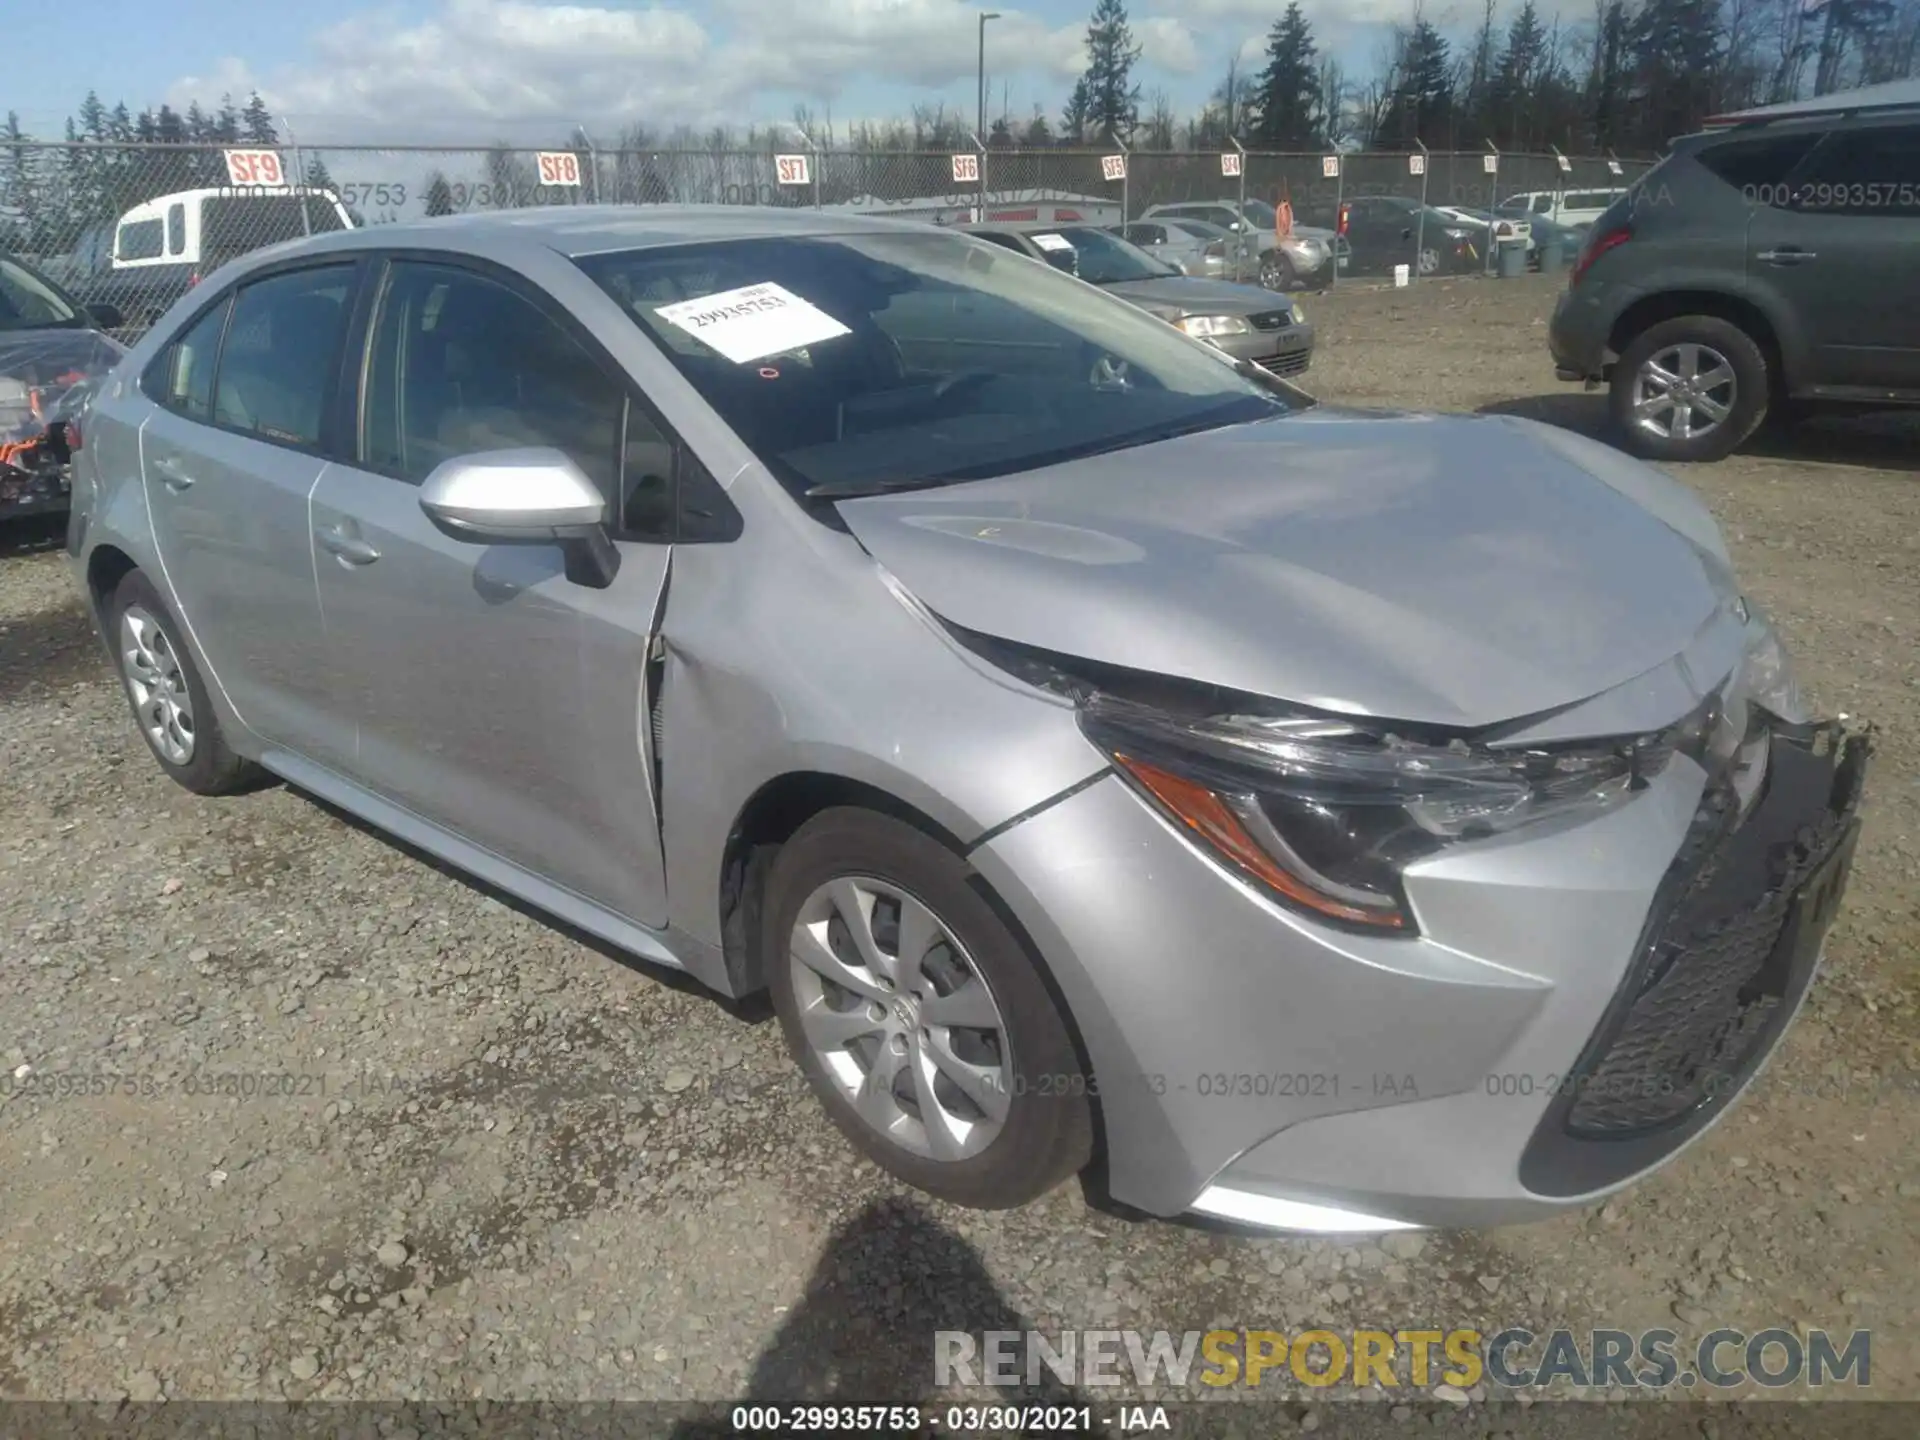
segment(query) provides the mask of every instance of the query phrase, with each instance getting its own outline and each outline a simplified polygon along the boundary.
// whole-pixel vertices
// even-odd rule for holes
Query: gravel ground
[[[284,786],[211,802],[171,787],[140,745],[45,524],[0,531],[0,1073],[32,1076],[0,1094],[0,1395],[74,1401],[351,1399],[430,1402],[836,1396],[873,1402],[932,1398],[931,1331],[1020,1327],[1473,1327],[1872,1328],[1874,1395],[1918,1398],[1920,1041],[1920,444],[1920,429],[1863,422],[1822,425],[1686,474],[1720,516],[1745,576],[1783,628],[1819,701],[1883,729],[1859,865],[1826,971],[1780,1060],[1725,1125],[1646,1185],[1599,1208],[1529,1228],[1346,1244],[1266,1239],[1122,1217],[1070,1186],[1025,1211],[981,1216],[919,1201],[853,1155],[805,1094],[764,1007],[731,1008],[523,913]],[[1308,304],[1321,338],[1309,388],[1333,401],[1527,413],[1585,430],[1599,426],[1602,400],[1555,384],[1543,346],[1549,284],[1433,281],[1401,292],[1352,286]],[[1591,1407],[1441,1405],[1436,1426],[1474,1436],[1584,1424]],[[1301,1425],[1337,1433],[1369,1411],[1269,1382],[1253,1434]],[[88,1076],[113,1077],[111,1094],[48,1093]]]

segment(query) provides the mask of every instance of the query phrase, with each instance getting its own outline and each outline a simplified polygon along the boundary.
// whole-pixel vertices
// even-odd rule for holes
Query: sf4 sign
[[[1108,181],[1123,181],[1127,175],[1127,164],[1125,155],[1108,155],[1101,158],[1103,178]]]
[[[581,186],[580,158],[574,152],[539,152],[536,156],[537,184],[543,186]]]
[[[234,186],[261,186],[280,187],[287,183],[281,159],[277,151],[229,149],[223,152],[230,184]]]
[[[776,176],[779,185],[805,185],[810,183],[809,159],[804,153],[775,156]]]
[[[1242,156],[1237,152],[1225,152],[1220,155],[1221,172],[1224,177],[1236,177],[1242,174]]]
[[[951,168],[952,178],[955,183],[978,183],[980,176],[978,155],[974,153],[954,153],[951,157]]]

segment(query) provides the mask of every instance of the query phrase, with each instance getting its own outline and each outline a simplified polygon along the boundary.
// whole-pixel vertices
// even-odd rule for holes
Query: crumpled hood
[[[50,328],[20,331],[0,331],[0,444],[33,441],[43,434],[48,424],[72,416],[91,393],[93,384],[113,368],[127,352],[109,337],[88,329]]]
[[[1291,305],[1286,297],[1255,286],[1195,277],[1166,277],[1146,280],[1119,282],[1098,287],[1106,292],[1141,307],[1167,313],[1175,318],[1199,314],[1247,315],[1287,309]]]
[[[1436,416],[1319,409],[1010,476],[921,492],[841,501],[840,514],[859,542],[932,611],[963,628],[1061,653],[1340,711],[1435,725],[1481,727],[1570,705],[1643,675],[1683,651],[1730,602],[1724,546],[1705,507],[1677,482],[1594,441],[1513,417]]]

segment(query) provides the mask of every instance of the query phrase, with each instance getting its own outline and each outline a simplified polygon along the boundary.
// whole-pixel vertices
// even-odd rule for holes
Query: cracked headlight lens
[[[1746,613],[1746,649],[1737,682],[1749,700],[1782,721],[1795,725],[1808,723],[1812,717],[1791,661],[1770,620],[1760,608],[1749,599],[1743,599],[1742,606]]]

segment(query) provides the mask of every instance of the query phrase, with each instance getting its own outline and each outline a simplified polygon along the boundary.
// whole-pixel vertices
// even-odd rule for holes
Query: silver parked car
[[[1808,987],[1850,863],[1868,737],[1806,718],[1774,631],[1741,594],[1709,512],[1681,485],[1592,441],[1517,419],[1335,411],[1083,283],[976,239],[922,225],[784,210],[562,207],[369,228],[290,243],[236,261],[179,302],[108,381],[84,421],[68,546],[148,747],[169,776],[211,795],[266,770],[601,938],[733,996],[770,988],[789,1046],[831,1117],[879,1165],[964,1205],[1018,1205],[1101,1158],[1110,1197],[1146,1212],[1329,1231],[1516,1221],[1584,1202],[1645,1173],[1714,1121],[1773,1048]]]

